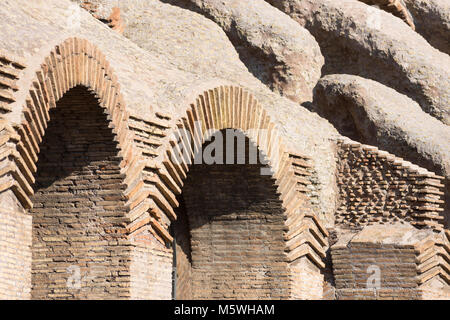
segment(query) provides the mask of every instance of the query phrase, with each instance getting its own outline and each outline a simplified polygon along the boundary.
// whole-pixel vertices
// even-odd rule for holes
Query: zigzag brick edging
[[[26,203],[28,200],[24,190],[29,191],[30,186],[27,181],[22,172],[27,170],[27,168],[20,155],[16,150],[15,146],[20,140],[20,138],[12,127],[7,122],[5,119],[0,119],[0,194],[8,190],[12,190],[19,200]]]
[[[33,207],[30,198],[33,194],[32,186],[39,152],[39,146],[45,133],[49,117],[49,110],[56,107],[57,101],[68,91],[76,86],[81,85],[86,87],[95,94],[99,101],[99,105],[105,110],[113,133],[118,141],[120,151],[119,155],[122,159],[120,166],[127,177],[124,182],[127,186],[125,194],[129,200],[129,204],[136,205],[135,200],[140,195],[141,190],[134,188],[142,178],[138,169],[145,161],[139,150],[133,146],[134,134],[128,127],[128,116],[118,82],[112,68],[98,48],[83,39],[70,38],[54,48],[46,58],[37,71],[25,101],[21,123],[16,125],[12,128],[6,124],[2,125],[2,135],[0,141],[1,159],[9,159],[9,165],[2,165],[1,177],[9,176],[12,178],[0,185],[0,192],[10,189],[14,192],[24,209]]]
[[[189,150],[191,157],[205,141],[205,133],[230,128],[242,130],[265,154],[271,167],[285,211],[285,234],[287,261],[292,262],[305,256],[317,266],[323,269],[328,233],[314,213],[309,202],[309,189],[305,187],[310,183],[311,169],[310,159],[295,154],[286,150],[277,129],[265,111],[250,93],[239,87],[223,86],[203,92],[189,107],[185,116],[178,120],[173,131],[180,129],[190,133],[193,140],[192,146],[183,145],[184,150]],[[131,236],[137,236],[146,231],[152,232],[163,244],[173,240],[168,230],[170,223],[177,218],[174,209],[179,206],[176,196],[180,194],[190,166],[183,157],[180,162],[174,161],[172,155],[179,151],[179,143],[173,135],[166,138],[169,116],[158,114],[153,121],[132,125],[143,137],[139,139],[145,155],[153,155],[142,168],[145,173],[144,179],[148,197],[130,213],[132,222],[128,228]],[[195,124],[198,120],[201,124],[201,130],[196,129]]]
[[[13,57],[1,51],[0,52],[0,115],[11,112],[10,104],[16,101],[14,95],[18,90],[17,81],[19,79],[21,70],[23,70],[26,66],[25,62],[21,59],[17,57]]]
[[[446,234],[444,233],[427,238],[415,245],[416,260],[418,277],[418,284],[422,285],[434,277],[439,276],[450,286],[450,242],[449,231],[446,229]]]
[[[407,222],[417,227],[428,227],[440,231],[444,229],[442,222],[444,218],[439,214],[445,209],[441,207],[445,201],[441,199],[444,194],[442,182],[444,178],[386,152],[379,150],[375,147],[365,145],[349,140],[338,140],[338,152],[339,160],[337,178],[340,195],[340,204],[336,212],[336,221],[338,225],[356,228],[375,223],[383,223],[401,221]]]
[[[18,90],[17,81],[20,77],[20,73],[26,66],[25,62],[21,59],[17,57],[13,57],[5,52],[0,51],[0,193],[10,189],[15,193],[19,200],[26,202],[27,198],[24,190],[29,190],[30,186],[26,181],[26,179],[22,172],[28,172],[25,164],[15,148],[20,139],[16,132],[5,119],[5,115],[11,112],[12,110],[10,105],[16,101],[15,94]]]

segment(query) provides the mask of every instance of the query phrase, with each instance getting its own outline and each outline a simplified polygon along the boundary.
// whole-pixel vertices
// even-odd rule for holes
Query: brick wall
[[[385,223],[408,222],[418,227],[429,227],[439,230],[443,229],[443,191],[442,177],[436,175],[411,163],[386,152],[381,151],[374,147],[364,145],[350,141],[339,141],[338,146],[338,162],[337,181],[339,189],[339,204],[336,214],[336,225],[341,227],[358,228],[375,223]]]
[[[229,299],[244,298],[253,299],[288,298],[290,293],[290,277],[285,253],[285,243],[283,237],[284,220],[282,207],[273,179],[269,176],[261,175],[262,164],[252,164],[212,165],[192,165],[181,194],[184,200],[190,235],[185,230],[177,230],[176,235],[178,240],[177,253],[182,252],[176,267],[180,270],[177,285],[180,298],[188,297],[189,286],[186,282],[191,281],[193,299]],[[187,266],[189,262],[186,242],[190,236],[192,266]],[[191,279],[187,276],[191,273]]]
[[[131,255],[131,263],[130,270],[131,280],[130,284],[131,290],[131,299],[171,299],[172,295],[172,249],[165,246],[152,235],[151,231],[148,229],[134,236],[132,240],[133,248]]]
[[[336,215],[336,228],[339,232],[338,243],[332,247],[332,261],[336,287],[336,298],[341,299],[423,299],[426,295],[442,297],[448,290],[448,256],[450,252],[447,239],[439,235],[443,232],[443,178],[400,158],[371,146],[363,145],[350,140],[340,140],[338,144],[338,162],[337,180],[339,188],[339,205]],[[374,266],[381,271],[381,288],[374,290],[366,287],[370,274],[368,268]]]
[[[0,203],[2,203],[0,210],[0,299],[30,299],[31,275],[31,252],[30,248],[31,242],[31,216],[17,211],[8,211],[6,206],[3,206],[8,202],[6,197],[14,198],[12,192],[4,193],[0,196]]]
[[[324,265],[327,243],[327,232],[320,219],[318,195],[320,191],[320,184],[311,159],[285,149],[278,133],[267,114],[263,111],[250,94],[241,88],[229,87],[220,87],[204,92],[189,108],[185,117],[173,122],[168,115],[157,114],[151,119],[141,119],[140,115],[130,114],[129,128],[134,132],[134,143],[146,158],[141,164],[143,179],[142,193],[133,191],[136,202],[144,200],[133,208],[129,218],[133,220],[129,228],[131,237],[140,234],[150,235],[163,245],[171,244],[174,236],[179,238],[178,250],[178,277],[191,280],[178,282],[177,295],[188,297],[193,288],[189,284],[192,280],[188,254],[182,248],[191,236],[184,230],[172,230],[172,234],[167,232],[171,224],[182,216],[176,209],[182,203],[182,199],[178,198],[190,169],[187,161],[181,163],[171,160],[172,155],[176,154],[179,146],[177,138],[166,135],[175,127],[187,130],[194,135],[195,145],[203,143],[202,133],[197,132],[195,122],[202,121],[202,129],[241,128],[266,151],[274,166],[278,200],[283,209],[284,228],[281,233],[285,244],[282,253],[288,263],[290,288],[294,287],[292,281],[301,281],[302,277],[297,271],[294,279],[292,274],[297,261],[305,257],[316,267],[307,268],[305,276],[316,275],[317,286],[322,288],[323,277],[319,272]],[[269,138],[262,134],[263,130],[253,130],[257,128],[268,129]],[[299,295],[291,290],[289,297],[294,298]],[[313,295],[304,298],[319,297],[320,293],[315,291]],[[136,189],[142,186],[137,184]]]
[[[94,96],[82,87],[76,87],[67,93],[50,113],[51,120],[42,143],[37,168],[35,194],[32,198],[34,207],[30,212],[33,217],[32,299],[48,298],[122,298],[129,297],[129,261],[130,247],[128,242],[124,237],[124,216],[126,209],[122,181],[125,177],[120,172],[117,146],[105,115]]]
[[[143,120],[139,114],[131,115],[128,122],[129,127],[133,134],[133,143],[147,160],[138,174],[142,175],[143,204],[137,206],[130,212],[133,220],[130,237],[133,247],[130,270],[131,278],[131,299],[172,299],[172,274],[173,260],[171,242],[165,236],[169,234],[166,230],[171,222],[163,210],[159,209],[152,196],[159,194],[157,184],[167,186],[158,178],[158,169],[151,160],[156,158],[162,152],[158,149],[162,144],[162,140],[166,137],[169,127],[170,117],[156,113],[154,118]],[[134,199],[141,201],[141,193],[132,191]],[[164,234],[158,233],[157,230],[164,230]],[[134,211],[141,212],[135,216]],[[131,190],[136,186],[131,185]],[[157,214],[153,214],[156,210]]]
[[[176,246],[174,254],[175,254],[176,272],[176,284],[175,295],[177,299],[193,299],[192,272],[191,240],[189,220],[187,214],[184,202],[183,197],[180,197],[180,206],[177,210],[178,219],[173,224],[172,228]]]
[[[290,269],[292,276],[292,293],[290,298],[297,300],[321,300],[324,296],[324,275],[319,272],[316,265],[311,262],[308,258],[303,257],[290,264]]]
[[[352,243],[350,247],[338,248],[333,248],[333,261],[335,272],[337,295],[339,299],[364,299],[368,298],[372,299],[377,298],[416,299],[420,297],[419,293],[415,290],[417,286],[416,275],[415,253],[413,247],[367,243]],[[376,266],[380,268],[381,280],[381,287],[379,290],[367,289],[367,282],[372,274],[371,266]]]
[[[18,58],[7,55],[4,52],[0,51],[0,115],[8,113],[12,111],[11,106],[10,106],[15,100],[14,94],[19,89],[17,85],[17,81],[19,78],[20,72],[26,67],[25,63]]]
[[[443,298],[448,298],[450,290],[448,272],[449,243],[442,233],[437,233],[430,229],[419,230],[411,225],[398,223],[387,225],[370,225],[357,232],[347,232],[340,234],[338,242],[331,247],[337,299],[423,299],[428,297]]]
[[[0,299],[30,299],[31,277],[31,216],[26,213],[15,193],[19,188],[8,188],[12,186],[11,181],[17,174],[10,154],[14,147],[13,141],[16,139],[13,128],[7,126],[2,114],[6,105],[0,97],[0,142]],[[8,71],[2,64],[4,60],[0,53],[0,89],[1,87],[3,73]]]

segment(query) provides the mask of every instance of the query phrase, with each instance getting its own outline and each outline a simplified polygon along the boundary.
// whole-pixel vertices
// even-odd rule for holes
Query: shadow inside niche
[[[112,129],[108,126],[110,122],[95,96],[85,87],[79,86],[70,90],[57,102],[57,106],[50,111],[50,120],[43,139],[39,146],[40,150],[37,163],[36,181],[34,187],[35,193],[31,198],[34,207],[29,211],[32,218],[32,262],[31,295],[33,299],[48,299],[54,297],[55,292],[67,299],[82,299],[98,297],[97,293],[116,281],[117,268],[114,259],[123,252],[113,254],[117,239],[123,237],[124,215],[127,211],[123,192],[124,188],[117,145]],[[71,285],[66,285],[73,275],[70,270],[78,270],[93,277],[86,277],[80,288],[75,288]],[[43,267],[42,261],[52,261],[47,264]]]
[[[249,153],[252,149],[258,151],[255,145],[245,136],[245,156],[241,152],[244,148],[237,147],[244,137],[243,133],[239,133],[233,146],[234,154],[232,163],[226,164],[227,140],[223,139],[223,150],[217,149],[211,154],[222,160],[225,164],[212,164],[202,163],[191,165],[181,193],[177,198],[180,205],[176,210],[178,220],[172,224],[172,231],[176,244],[173,264],[176,266],[174,291],[177,299],[205,298],[204,292],[208,292],[208,298],[220,298],[227,297],[240,298],[249,297],[253,298],[283,295],[288,284],[277,276],[282,272],[286,272],[287,264],[278,262],[283,260],[284,248],[283,232],[284,222],[282,203],[275,181],[271,175],[262,174],[261,170],[265,165],[259,156],[256,162],[250,160]],[[203,145],[204,152],[217,140],[213,138]],[[216,132],[226,137],[225,130]],[[277,294],[267,288],[276,288]],[[232,289],[236,287],[243,288],[239,291]],[[237,163],[238,158],[242,163]]]
[[[40,147],[40,152],[38,156],[36,180],[34,187],[35,191],[48,188],[59,181],[65,181],[67,177],[74,176],[84,177],[99,173],[103,169],[108,170],[107,166],[117,161],[117,143],[111,130],[108,126],[108,121],[95,96],[84,87],[79,86],[72,89],[61,98],[56,108],[50,111],[50,120],[44,137]]]
[[[267,208],[263,203],[272,202],[279,204],[279,195],[274,179],[269,173],[265,158],[255,143],[246,137],[241,131],[232,129],[225,129],[216,132],[202,147],[196,154],[196,159],[202,159],[201,163],[194,163],[189,166],[189,171],[180,196],[180,201],[189,217],[193,215],[207,215],[209,219],[189,219],[190,227],[194,229],[209,221],[215,216],[223,216],[233,214],[263,211]],[[213,157],[208,160],[208,156]]]

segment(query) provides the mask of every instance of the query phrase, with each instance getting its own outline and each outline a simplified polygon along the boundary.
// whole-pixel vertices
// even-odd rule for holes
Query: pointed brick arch
[[[112,68],[104,56],[96,46],[83,39],[70,38],[52,49],[35,72],[27,90],[21,90],[27,94],[21,109],[20,121],[12,124],[8,120],[9,114],[16,111],[11,107],[16,101],[17,83],[21,75],[18,69],[27,69],[24,63],[18,63],[12,58],[9,66],[3,67],[7,72],[6,76],[13,79],[7,92],[8,96],[6,103],[1,100],[0,137],[0,196],[5,207],[0,209],[3,218],[12,221],[12,232],[17,243],[11,243],[7,232],[0,241],[14,247],[15,255],[21,255],[13,258],[20,262],[20,266],[0,266],[0,281],[10,287],[1,297],[8,298],[29,298],[31,290],[31,219],[29,212],[33,205],[30,199],[34,193],[32,186],[35,182],[40,145],[43,140],[50,118],[50,110],[57,107],[57,102],[70,90],[79,86],[87,88],[97,99],[99,107],[103,109],[110,128],[117,143],[118,155],[121,160],[119,166],[125,177],[123,182],[127,208],[138,205],[137,201],[142,201],[140,163],[144,161],[141,152],[133,146],[134,134],[128,127],[128,115],[123,97],[120,92],[120,86]],[[124,222],[130,221],[126,215]],[[7,283],[17,283],[16,287]],[[2,62],[9,61],[4,57]],[[127,233],[124,228],[120,232]]]
[[[179,129],[189,131],[195,142],[189,146],[184,146],[193,156],[195,147],[203,145],[206,132],[231,128],[241,130],[262,152],[268,160],[283,205],[285,222],[284,232],[286,259],[291,264],[292,276],[297,277],[293,264],[306,258],[318,274],[324,267],[325,252],[328,244],[327,238],[328,233],[316,216],[310,203],[308,186],[313,172],[311,160],[287,150],[283,143],[281,134],[264,109],[250,93],[242,88],[231,86],[222,86],[202,92],[188,108],[184,116],[179,119],[173,132]],[[180,148],[175,136],[166,139],[158,151],[159,157],[147,165],[148,177],[146,181],[149,192],[148,207],[134,223],[129,225],[129,232],[136,237],[149,227],[167,244],[173,240],[168,230],[171,222],[177,219],[175,210],[179,205],[176,196],[180,194],[190,166],[184,160],[180,163],[174,162],[172,155]],[[193,124],[198,121],[201,123],[201,132],[196,131]],[[292,293],[293,298],[309,296],[306,292],[298,294]],[[300,290],[294,287],[291,291]]]
[[[49,110],[56,107],[56,103],[71,89],[82,84],[97,96],[100,106],[105,110],[113,133],[116,137],[123,160],[121,166],[125,173],[131,172],[138,162],[142,160],[140,152],[133,147],[133,134],[128,128],[128,115],[123,97],[120,92],[120,86],[112,68],[104,56],[96,46],[83,39],[70,38],[54,48],[45,59],[36,73],[26,98],[23,112],[22,121],[13,128],[5,123],[2,128],[2,138],[0,148],[11,154],[11,175],[13,179],[10,186],[26,210],[32,206],[29,198],[32,194],[33,175],[36,171],[36,163],[39,152],[39,145],[44,135],[49,119]],[[127,174],[127,180],[131,185],[139,177],[135,174],[132,178]]]

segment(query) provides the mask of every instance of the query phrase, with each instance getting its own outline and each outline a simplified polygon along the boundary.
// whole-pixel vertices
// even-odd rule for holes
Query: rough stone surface
[[[423,112],[417,103],[392,89],[374,81],[351,75],[329,75],[321,79],[315,89],[314,107],[319,114],[328,119],[339,131],[343,135],[366,144],[373,145],[392,153],[445,177],[446,201],[447,206],[450,201],[450,139],[450,127],[445,125]],[[450,212],[448,206],[446,212]],[[447,215],[447,226],[449,218]]]
[[[450,54],[450,43],[449,39],[450,29],[450,2],[446,0],[403,0],[413,17],[417,32],[423,36],[432,46],[445,53]]]
[[[274,190],[273,182],[268,176],[261,180],[260,171],[261,165],[204,165],[194,166],[183,190],[183,196],[190,227],[192,267],[192,290],[194,299],[255,299],[259,298],[270,299],[289,299],[290,289],[289,266],[284,256],[285,244],[280,231],[283,227],[282,208]],[[258,187],[248,187],[257,183]],[[213,181],[214,188],[209,184]]]
[[[358,0],[365,3],[369,5],[376,6],[385,11],[389,12],[405,21],[414,31],[415,29],[414,21],[403,0]]]
[[[433,235],[433,231],[425,231],[415,232],[415,229],[409,225],[399,224],[391,224],[393,225],[382,226],[376,225],[367,227],[353,236],[349,242],[345,242],[345,239],[336,243],[335,247],[340,247],[350,243],[363,243],[374,244],[397,245],[407,246],[416,244],[416,243],[425,239],[429,236]]]
[[[274,8],[263,0],[246,1],[232,0],[223,1],[213,0],[166,0],[166,2],[190,9],[199,12],[214,21],[224,30],[239,54],[240,58],[253,75],[276,92],[296,102],[311,101],[311,91],[320,76],[324,61],[317,43],[308,31],[297,24],[285,14]]]
[[[270,0],[268,2],[281,9],[309,30],[319,43],[325,59],[323,74],[352,74],[375,80],[393,88],[417,101],[424,111],[432,115],[446,124],[450,124],[449,106],[450,57],[435,49],[419,35],[397,18],[388,13],[353,0],[334,1],[330,0],[281,0]]]
[[[125,26],[121,16],[120,8],[116,7],[113,7],[109,16],[104,10],[106,9],[101,6],[99,8],[99,3],[95,3],[84,1],[79,1],[81,7],[85,9],[89,12],[96,18],[105,23],[114,30],[115,30],[122,34],[124,30]]]

